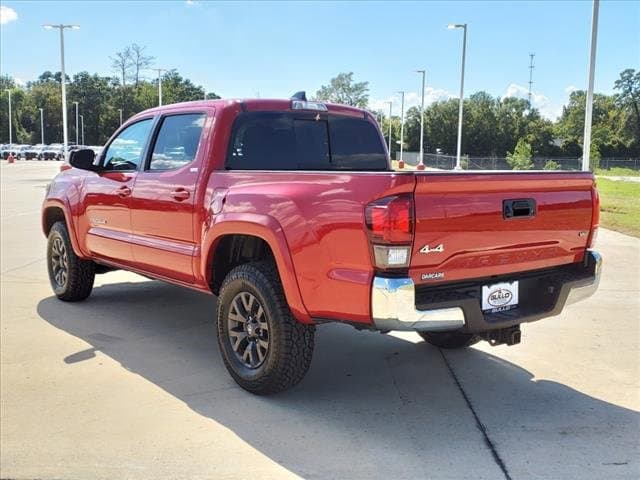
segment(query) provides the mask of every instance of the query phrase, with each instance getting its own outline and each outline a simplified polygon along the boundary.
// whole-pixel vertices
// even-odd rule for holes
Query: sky
[[[44,23],[79,24],[81,29],[65,32],[65,60],[68,75],[83,71],[115,76],[109,57],[133,42],[147,47],[147,52],[155,57],[155,67],[176,68],[181,75],[225,98],[287,98],[302,89],[310,96],[340,72],[353,72],[355,81],[369,81],[370,107],[388,110],[388,100],[393,102],[394,115],[400,112],[398,91],[405,90],[405,109],[419,104],[421,78],[414,70],[426,69],[426,103],[459,96],[462,30],[447,30],[448,23],[468,23],[465,96],[483,89],[495,96],[527,96],[529,76],[529,53],[535,53],[533,80],[533,103],[546,118],[557,118],[573,89],[586,89],[592,9],[592,1],[412,2],[210,2],[201,0],[151,1],[43,1],[0,1],[0,73],[14,77],[20,83],[35,79],[45,70],[60,71],[59,37],[57,31],[43,30]],[[640,0],[601,1],[595,79],[595,92],[612,94],[614,82],[624,68],[640,69]]]

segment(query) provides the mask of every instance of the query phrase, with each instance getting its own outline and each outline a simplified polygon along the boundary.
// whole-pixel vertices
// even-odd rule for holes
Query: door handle
[[[123,186],[117,189],[117,195],[122,198],[124,198],[130,196],[132,192],[130,188],[126,186]]]
[[[178,201],[183,201],[189,198],[190,196],[190,192],[184,189],[177,189],[171,192],[171,197]]]

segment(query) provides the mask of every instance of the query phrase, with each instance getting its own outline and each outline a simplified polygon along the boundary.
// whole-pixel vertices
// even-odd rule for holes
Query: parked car
[[[21,158],[25,160],[40,160],[42,152],[44,148],[44,145],[33,145],[35,146],[30,146],[24,149],[21,153]]]
[[[6,160],[9,156],[10,154],[14,156],[16,158],[18,154],[21,146],[20,145],[12,144],[6,144],[2,150],[2,158]]]
[[[41,156],[42,160],[62,160],[64,155],[63,149],[63,145],[50,145],[45,147],[42,151]]]
[[[372,114],[357,108],[308,101],[298,93],[293,100],[225,100],[168,105],[139,113],[116,131],[97,159],[92,150],[77,150],[69,160],[73,168],[58,174],[48,188],[42,211],[42,229],[48,238],[47,259],[50,282],[56,296],[63,301],[80,301],[90,296],[95,275],[113,269],[124,269],[218,296],[216,314],[218,343],[224,364],[236,382],[251,393],[264,394],[285,390],[302,380],[311,363],[316,325],[342,321],[359,329],[416,331],[428,342],[441,348],[463,348],[483,339],[494,345],[520,343],[520,324],[556,315],[567,305],[591,296],[599,284],[602,259],[593,248],[599,223],[599,203],[593,175],[588,172],[392,171],[382,135]]]

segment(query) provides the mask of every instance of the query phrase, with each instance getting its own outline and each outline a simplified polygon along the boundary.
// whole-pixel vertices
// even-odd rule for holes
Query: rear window
[[[375,126],[365,119],[339,116],[322,113],[247,112],[240,115],[234,124],[226,166],[231,169],[256,170],[388,170],[386,151]]]

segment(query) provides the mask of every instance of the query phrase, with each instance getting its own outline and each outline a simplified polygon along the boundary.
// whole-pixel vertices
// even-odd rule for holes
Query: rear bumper
[[[583,262],[545,271],[529,272],[496,278],[478,280],[447,285],[416,286],[410,278],[396,278],[374,277],[371,299],[373,323],[378,330],[436,331],[459,330],[465,332],[482,332],[534,321],[559,314],[565,306],[588,298],[597,290],[601,276],[602,258],[597,252],[589,250]],[[515,309],[498,313],[486,313],[481,310],[480,295],[482,284],[519,280],[525,293],[525,300]]]

